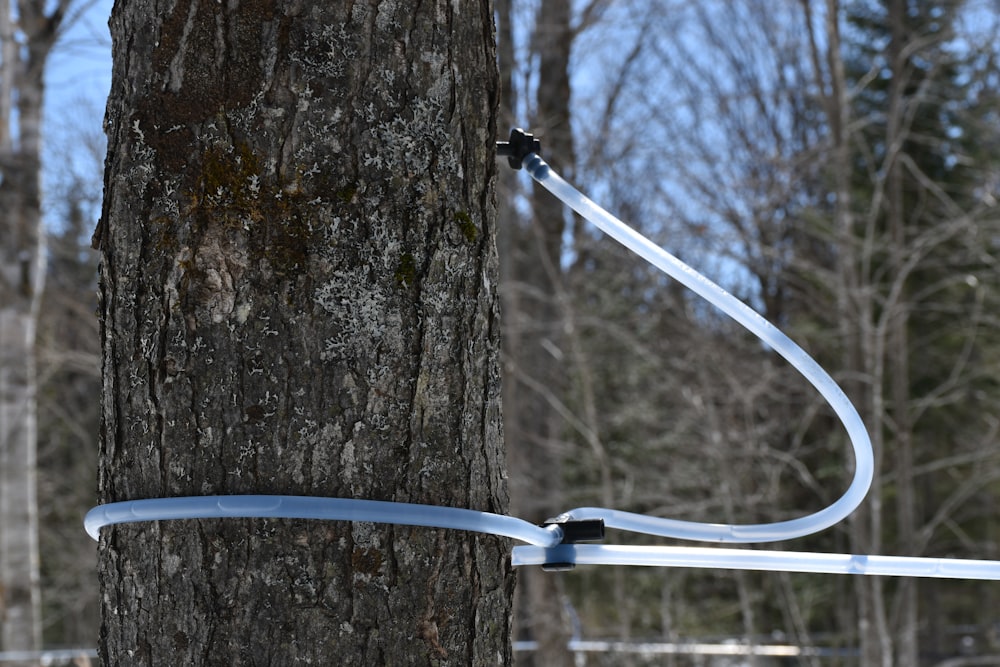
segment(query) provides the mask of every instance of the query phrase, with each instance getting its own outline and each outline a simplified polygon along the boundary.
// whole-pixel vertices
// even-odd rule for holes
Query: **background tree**
[[[987,239],[995,235],[996,214],[983,198],[995,178],[997,162],[988,152],[997,139],[987,120],[996,99],[987,82],[995,73],[992,56],[973,34],[960,35],[963,3],[855,3],[848,10],[848,77],[859,89],[851,113],[863,120],[855,137],[853,189],[864,205],[853,217],[864,225],[854,231],[868,240],[860,271],[876,297],[871,313],[873,375],[883,408],[875,425],[885,437],[884,480],[878,492],[886,495],[883,548],[917,554],[961,551],[982,554],[993,540],[982,541],[982,508],[992,508],[997,459],[989,445],[995,429],[984,417],[996,400],[995,369],[990,360],[998,342],[990,312],[995,311],[996,291],[979,283],[995,284],[995,250]],[[944,651],[947,620],[939,612],[947,592],[936,583],[902,580],[888,588],[886,636],[879,649],[882,661],[912,662]],[[919,470],[932,461],[963,482],[956,486],[944,477],[931,479]],[[927,601],[927,617],[921,621],[921,610]]]
[[[38,308],[44,285],[44,247],[41,211],[41,130],[46,64],[72,0],[51,3],[40,0],[0,1],[0,628],[0,648],[30,650],[40,649],[41,637],[36,480],[37,439],[36,400],[37,389],[35,347]]]
[[[523,197],[532,214],[521,218],[511,207],[505,216],[501,250],[505,256],[501,274],[504,318],[505,426],[512,483],[512,514],[537,522],[545,521],[562,507],[562,463],[567,453],[562,445],[562,421],[551,400],[566,392],[561,360],[564,323],[558,300],[561,294],[563,237],[566,221],[563,205],[539,187],[520,194],[508,180],[507,205]],[[537,85],[531,90],[520,90],[521,98],[515,100],[513,85],[508,85],[504,104],[508,117],[515,118],[516,109],[529,114],[528,123],[558,167],[573,167],[573,144],[570,114],[569,63],[573,40],[572,3],[568,0],[550,0],[519,10],[533,19],[527,47],[537,62]],[[525,664],[570,667],[573,659],[567,648],[571,629],[561,577],[533,568],[519,574],[521,583],[517,613],[518,636],[538,642],[536,651],[523,657]],[[508,77],[519,68],[511,52],[502,64]],[[513,11],[512,2],[498,6],[504,18]]]
[[[231,493],[291,493],[418,502],[504,512],[507,504],[500,422],[493,181],[497,73],[488,3],[360,4],[190,1],[167,8],[120,2],[113,11],[114,75],[107,117],[110,144],[100,242],[104,392],[100,479],[102,500]],[[99,567],[104,593],[101,649],[106,659],[158,665],[164,655],[184,664],[268,664],[344,660],[368,664],[495,664],[509,660],[512,577],[506,540],[397,526],[247,520],[125,525],[102,534]]]
[[[74,119],[55,118],[46,124],[45,205],[48,256],[46,281],[38,316],[38,474],[40,573],[43,617],[43,642],[44,646],[93,648],[99,631],[99,600],[96,576],[96,550],[90,537],[80,531],[81,514],[96,503],[96,475],[100,413],[100,337],[96,314],[97,254],[91,247],[91,235],[101,207],[101,175],[106,148],[100,125],[101,115],[91,103],[81,100],[74,104]]]
[[[880,469],[869,503],[847,524],[796,544],[797,549],[990,557],[996,545],[988,526],[995,510],[994,327],[992,318],[996,166],[989,154],[997,139],[990,95],[996,79],[996,48],[986,39],[996,13],[979,4],[838,2],[633,4],[611,6],[575,40],[572,85],[577,182],[665,246],[716,277],[788,331],[839,377],[871,428]],[[766,350],[615,248],[584,231],[563,247],[563,303],[570,304],[561,351],[567,352],[565,389],[550,396],[561,410],[567,505],[603,503],[610,496],[617,507],[702,520],[764,521],[790,517],[826,505],[847,484],[847,444],[834,420],[809,389]],[[772,629],[805,645],[817,639],[850,651],[860,646],[865,664],[915,664],[957,651],[954,619],[990,620],[960,602],[974,598],[962,583],[688,572],[621,575],[604,570],[574,573],[567,581],[585,633],[678,637],[725,633],[765,642]]]

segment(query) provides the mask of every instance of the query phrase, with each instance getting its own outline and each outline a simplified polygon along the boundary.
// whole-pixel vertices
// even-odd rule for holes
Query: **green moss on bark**
[[[474,243],[477,239],[479,235],[479,231],[468,212],[464,211],[460,211],[455,214],[455,221],[459,228],[464,238],[470,243]]]

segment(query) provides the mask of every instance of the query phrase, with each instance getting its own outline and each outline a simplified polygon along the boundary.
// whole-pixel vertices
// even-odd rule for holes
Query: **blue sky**
[[[80,15],[71,13],[71,20],[50,58],[48,73],[49,93],[77,91],[84,91],[106,96],[110,80],[111,60],[108,20],[113,2],[109,0],[78,0],[75,4]]]
[[[53,208],[60,189],[72,178],[83,179],[92,192],[93,208],[87,213],[96,221],[102,186],[103,135],[102,119],[111,79],[111,48],[108,24],[113,0],[77,0],[76,7],[85,11],[71,22],[50,56],[46,76],[43,176],[46,193],[46,219],[50,226],[58,224],[58,214]]]

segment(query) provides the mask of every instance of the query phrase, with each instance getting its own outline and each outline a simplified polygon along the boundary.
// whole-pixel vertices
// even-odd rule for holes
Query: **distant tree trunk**
[[[510,464],[515,486],[512,513],[540,522],[559,511],[562,504],[560,438],[563,425],[544,392],[560,397],[564,383],[556,355],[561,354],[563,324],[557,302],[561,288],[561,251],[565,217],[562,203],[538,188],[530,199],[534,215],[525,223],[511,222],[513,229],[503,231],[508,234],[511,255],[505,277],[505,350],[508,360],[506,427],[510,441]],[[532,128],[542,140],[545,157],[564,173],[573,166],[572,134],[569,119],[569,61],[572,39],[570,0],[547,0],[538,6],[532,49],[538,58],[539,82]],[[560,576],[535,569],[519,573],[522,584],[518,602],[519,631],[521,636],[538,642],[535,652],[523,656],[518,664],[556,667],[573,665],[573,657],[567,646],[571,633]]]
[[[61,0],[48,15],[43,0],[12,3],[6,0],[0,3],[0,624],[2,628],[2,650],[38,650],[41,646],[41,634],[36,479],[36,405],[35,346],[38,309],[44,281],[44,237],[42,228],[40,175],[41,129],[45,66],[70,0]]]
[[[419,502],[505,513],[507,502],[500,418],[494,196],[497,76],[489,2],[370,3],[178,0],[173,3],[117,3],[111,19],[115,66],[107,118],[109,145],[104,214],[95,241],[100,245],[104,380],[100,494],[104,501],[200,494],[283,493]],[[103,531],[99,561],[103,605],[102,654],[106,664],[286,665],[291,664],[492,665],[509,663],[512,578],[507,540],[448,531],[375,525],[264,520],[137,523]]]
[[[885,371],[879,356],[874,322],[876,306],[871,288],[870,261],[862,255],[868,250],[856,242],[857,227],[864,223],[855,212],[858,208],[852,182],[855,167],[853,150],[858,138],[852,128],[852,110],[841,35],[842,5],[838,0],[826,0],[823,12],[823,36],[819,39],[813,32],[813,19],[810,3],[803,1],[816,80],[824,83],[823,108],[830,131],[828,168],[835,196],[832,211],[836,249],[835,290],[838,336],[842,343],[839,370],[845,390],[854,400],[870,432],[876,461],[876,476],[881,471],[885,445],[885,409],[881,386]],[[851,600],[856,623],[860,665],[876,667],[891,661],[892,649],[886,607],[886,595],[882,578],[855,577],[844,583],[843,598]],[[882,550],[883,498],[882,486],[877,477],[864,503],[849,519],[849,550],[855,553],[878,553]]]
[[[910,344],[908,334],[908,295],[904,281],[897,297],[886,304],[891,310],[887,320],[887,401],[893,425],[893,443],[896,477],[897,539],[901,553],[917,554],[916,531],[917,527],[914,473],[914,451],[913,422],[911,414]],[[907,242],[907,212],[904,208],[904,166],[902,160],[907,131],[906,89],[912,85],[907,71],[908,57],[905,52],[908,43],[912,43],[913,35],[907,34],[905,23],[906,4],[900,0],[890,0],[887,7],[890,39],[887,49],[888,65],[892,73],[888,93],[886,133],[885,141],[888,148],[886,159],[886,222],[889,242],[888,261],[894,276],[903,276],[912,249]],[[899,619],[894,638],[893,655],[888,656],[885,664],[918,664],[919,656],[917,579],[904,578],[899,581]]]

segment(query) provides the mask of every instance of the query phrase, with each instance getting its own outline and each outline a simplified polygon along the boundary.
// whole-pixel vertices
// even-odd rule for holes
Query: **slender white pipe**
[[[98,540],[100,528],[114,524],[160,520],[219,518],[285,518],[373,522],[465,530],[509,537],[534,545],[545,547],[554,546],[562,540],[562,529],[557,526],[540,527],[518,518],[459,508],[383,501],[317,497],[273,495],[233,495],[145,499],[104,504],[89,510],[84,521],[85,529],[92,538]]]
[[[846,492],[828,507],[807,516],[775,523],[740,525],[715,524],[666,519],[602,508],[584,507],[567,512],[574,519],[603,519],[607,526],[623,530],[689,540],[748,543],[785,540],[805,536],[832,526],[848,516],[863,500],[873,480],[874,464],[871,442],[867,430],[853,405],[837,384],[814,360],[789,338],[756,312],[723,289],[609,213],[571,186],[534,153],[524,159],[525,168],[534,179],[567,205],[614,239],[721,310],[775,350],[797,369],[825,398],[844,424],[854,448],[855,464],[854,478]]]
[[[539,565],[555,562],[594,565],[621,565],[795,572],[995,580],[1000,580],[1000,562],[995,561],[887,556],[874,556],[828,553],[775,551],[704,547],[630,546],[612,545],[560,545],[549,549],[533,546],[518,546],[513,549],[512,560],[514,566]]]

